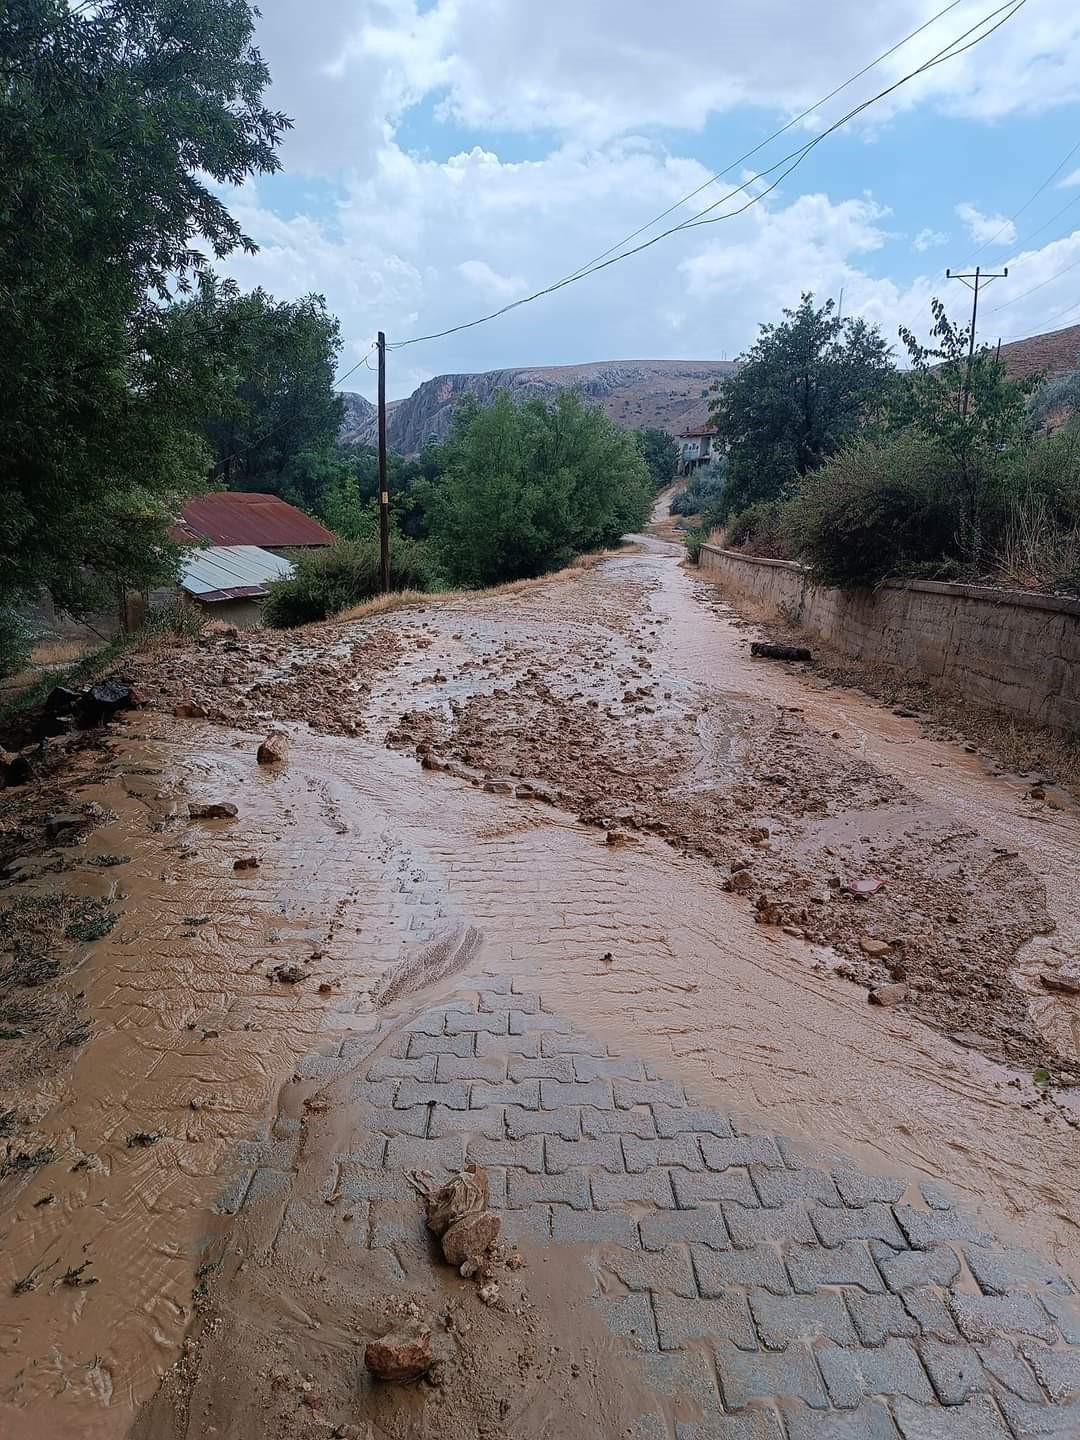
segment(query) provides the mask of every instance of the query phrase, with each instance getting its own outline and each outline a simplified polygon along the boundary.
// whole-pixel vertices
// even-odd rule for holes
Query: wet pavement
[[[63,1160],[7,1185],[5,1263],[12,1285],[33,1266],[95,1262],[93,1289],[45,1285],[6,1301],[0,1352],[0,1434],[120,1436],[169,1370],[139,1434],[249,1435],[254,1404],[263,1435],[327,1434],[325,1419],[393,1435],[652,1434],[684,1437],[929,1436],[1075,1434],[1073,1359],[1061,1295],[1080,1275],[1076,1122],[1068,1096],[1003,1063],[1008,1047],[1064,1066],[1076,1061],[1076,1001],[1044,991],[1038,974],[1070,956],[1077,932],[1075,810],[1031,805],[1022,786],[858,697],[748,659],[748,631],[660,545],[502,596],[465,598],[347,628],[256,640],[269,653],[237,691],[248,647],[158,663],[164,708],[181,695],[228,712],[232,727],[150,713],[119,734],[115,777],[100,796],[116,813],[93,843],[134,853],[121,923],[78,971],[95,1032],[68,1073],[43,1081],[31,1107],[37,1132],[58,1144]],[[985,908],[977,893],[947,942],[929,914],[919,952],[962,984],[993,945],[995,994],[964,993],[964,1007],[1005,1017],[1016,1033],[964,1034],[945,1007],[878,1009],[842,970],[848,937],[897,925],[897,900],[920,884],[978,890],[972,857],[1008,877]],[[420,1241],[418,1206],[400,1171],[425,1159],[449,1166],[465,1143],[505,1178],[508,1226],[521,1226],[530,1301],[493,1317]],[[451,1305],[500,1356],[494,1378],[465,1340],[447,1390],[374,1398],[357,1388],[356,1347],[409,1294],[436,1318]],[[830,901],[836,921],[822,945],[812,922],[761,924],[750,898],[721,888],[733,858],[748,855],[763,881],[872,849],[892,870],[880,901]],[[276,719],[292,728],[288,766],[256,766],[257,729]],[[800,808],[790,774],[818,775],[823,745],[842,784]],[[191,799],[236,802],[236,822],[188,823]],[[126,791],[141,785],[160,798],[153,825]],[[790,761],[785,788],[772,776],[778,724]],[[301,968],[296,985],[269,978],[280,963]],[[925,837],[954,849],[929,868]],[[128,1134],[161,1131],[156,1145],[130,1149]]]

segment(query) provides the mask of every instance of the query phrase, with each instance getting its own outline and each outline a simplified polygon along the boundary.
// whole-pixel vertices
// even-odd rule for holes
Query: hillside
[[[1001,346],[1001,357],[1010,378],[1019,380],[1039,370],[1052,377],[1077,367],[1080,354],[1080,325],[1073,325],[1060,330],[1040,334]]]
[[[623,361],[597,362],[572,366],[517,368],[474,374],[442,375],[422,384],[408,397],[388,406],[387,436],[390,447],[404,454],[416,454],[431,435],[442,440],[449,427],[454,404],[463,394],[472,393],[482,403],[488,403],[501,388],[520,398],[537,395],[548,398],[567,386],[578,386],[591,401],[600,403],[615,422],[629,429],[656,425],[674,434],[707,420],[707,402],[703,394],[713,381],[734,371],[734,361]],[[341,438],[348,443],[375,443],[376,434],[375,408],[361,396],[346,393],[347,414]]]

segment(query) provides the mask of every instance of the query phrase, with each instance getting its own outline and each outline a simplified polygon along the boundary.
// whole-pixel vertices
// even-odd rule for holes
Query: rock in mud
[[[173,713],[176,718],[190,718],[203,719],[207,718],[207,711],[205,707],[194,702],[186,701],[174,704]]]
[[[900,1003],[906,999],[908,991],[907,986],[902,983],[892,983],[873,988],[868,995],[869,1003],[880,1006],[887,1007]]]
[[[486,1170],[471,1162],[443,1185],[436,1187],[434,1176],[425,1171],[415,1173],[409,1179],[425,1201],[428,1229],[440,1238],[444,1257],[448,1263],[459,1269],[483,1255],[498,1238],[501,1226],[501,1216],[489,1210],[489,1188]]]
[[[270,979],[286,984],[295,984],[303,981],[306,977],[305,973],[301,967],[295,964],[279,964],[270,971]]]
[[[189,808],[189,817],[194,820],[225,819],[231,819],[236,817],[238,813],[238,807],[230,802],[209,802],[207,803],[190,803]]]
[[[873,937],[864,935],[859,940],[860,947],[865,954],[872,957],[882,957],[890,953],[891,948],[890,943]]]
[[[404,1383],[420,1378],[430,1370],[435,1359],[432,1348],[430,1331],[425,1330],[417,1334],[393,1333],[367,1344],[365,1351],[365,1366],[376,1378],[389,1383]]]
[[[272,731],[258,746],[256,756],[257,762],[261,765],[269,765],[286,763],[288,759],[288,744],[286,738],[281,734]]]
[[[251,855],[237,858],[234,862],[233,867],[234,871],[241,871],[255,869],[259,868],[260,861],[257,856]]]
[[[441,1246],[446,1262],[457,1268],[484,1255],[487,1250],[498,1239],[501,1226],[500,1215],[489,1210],[484,1210],[476,1214],[467,1216],[450,1225],[442,1236]]]
[[[1060,993],[1074,995],[1080,995],[1080,971],[1063,970],[1056,972],[1042,972],[1039,977],[1042,985],[1048,990]]]

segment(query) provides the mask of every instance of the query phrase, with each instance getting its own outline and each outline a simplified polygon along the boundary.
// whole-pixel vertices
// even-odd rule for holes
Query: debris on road
[[[189,817],[194,820],[229,819],[235,818],[238,814],[238,807],[230,802],[218,802],[200,803],[194,802],[189,805]]]
[[[483,1167],[471,1162],[440,1187],[430,1171],[417,1171],[407,1177],[425,1202],[427,1228],[440,1239],[444,1258],[456,1268],[478,1263],[499,1237],[502,1217],[488,1208],[490,1196],[487,1175]]]
[[[806,647],[781,645],[768,642],[751,642],[751,655],[756,657],[795,662],[811,662],[813,657],[810,650]]]
[[[307,978],[305,973],[299,965],[282,963],[276,966],[270,971],[268,978],[284,984],[296,984]]]
[[[906,999],[908,992],[908,988],[904,983],[897,982],[876,987],[870,990],[868,997],[869,1003],[880,1006],[889,1007],[900,1003]]]
[[[367,1344],[365,1351],[365,1366],[377,1379],[391,1383],[406,1383],[420,1378],[430,1370],[435,1362],[430,1331],[425,1329],[415,1334],[393,1333]]]
[[[256,754],[257,762],[261,765],[269,765],[285,763],[288,758],[288,743],[286,737],[278,732],[272,732],[259,744]]]

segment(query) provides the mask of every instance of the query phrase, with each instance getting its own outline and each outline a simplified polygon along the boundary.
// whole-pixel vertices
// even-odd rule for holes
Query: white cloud
[[[971,202],[964,202],[955,206],[955,213],[964,225],[971,240],[978,245],[995,244],[1005,246],[1015,243],[1017,236],[1016,225],[1006,216],[982,214]]]
[[[945,243],[948,237],[944,232],[936,231],[929,227],[925,227],[916,234],[912,242],[912,248],[917,252],[922,253],[930,249],[935,248]]]
[[[1069,174],[1059,182],[1057,188],[1070,188],[1080,185],[1080,169],[1076,169]]]
[[[526,283],[521,277],[501,275],[483,260],[470,259],[459,264],[457,268],[459,273],[476,288],[493,298],[501,300],[508,300],[520,295],[527,289]]]

